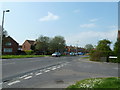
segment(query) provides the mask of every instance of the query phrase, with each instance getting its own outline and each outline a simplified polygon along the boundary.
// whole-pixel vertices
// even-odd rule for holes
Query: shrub
[[[107,59],[111,53],[111,51],[104,51],[92,50],[90,53],[90,60],[93,61],[101,61],[101,58],[104,57],[106,58],[107,61]]]
[[[32,53],[35,51],[32,50],[27,50],[24,52],[28,55],[34,54]]]

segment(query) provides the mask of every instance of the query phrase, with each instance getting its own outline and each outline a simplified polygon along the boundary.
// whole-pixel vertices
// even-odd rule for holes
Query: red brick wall
[[[8,37],[4,39],[2,43],[2,54],[8,54],[6,55],[16,54],[18,50],[18,46],[19,46],[17,42],[12,39],[11,37]],[[12,48],[12,52],[4,52],[4,48]],[[10,42],[12,44],[9,46],[4,44],[7,42]]]
[[[31,45],[27,40],[23,43],[22,48],[23,51],[27,50],[31,50]]]

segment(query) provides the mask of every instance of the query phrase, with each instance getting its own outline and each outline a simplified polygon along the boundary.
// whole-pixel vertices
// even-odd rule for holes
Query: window
[[[12,45],[11,42],[6,42],[5,45],[8,46]]]
[[[4,52],[12,52],[12,48],[4,48]]]

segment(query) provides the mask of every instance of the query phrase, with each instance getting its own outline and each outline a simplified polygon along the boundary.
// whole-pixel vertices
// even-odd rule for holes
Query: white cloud
[[[100,19],[95,18],[93,19],[91,19],[90,22],[95,22],[99,20]]]
[[[75,13],[79,13],[81,11],[77,9],[77,10],[72,11]]]
[[[58,20],[59,18],[59,16],[52,14],[54,13],[48,12],[48,15],[41,18],[40,17],[40,21],[45,21]]]
[[[74,34],[72,34],[66,37],[66,41],[68,45],[75,45],[76,46],[75,42],[76,44],[76,41],[80,40],[79,41],[78,46],[83,47],[87,44],[90,44],[97,45],[97,42],[100,40],[107,39],[111,41],[112,41],[112,45],[111,45],[113,49],[113,44],[114,44],[117,38],[117,30],[111,30],[109,31],[86,31]]]
[[[79,26],[82,28],[92,28],[97,26],[93,23],[88,23],[90,24],[83,24]]]

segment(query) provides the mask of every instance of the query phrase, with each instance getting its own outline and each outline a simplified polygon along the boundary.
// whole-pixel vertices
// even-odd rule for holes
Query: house
[[[5,37],[2,41],[2,54],[4,55],[8,55],[17,54],[19,44],[11,37],[9,36],[7,37]]]
[[[22,45],[22,49],[23,51],[27,50],[31,50],[31,46],[35,44],[35,41],[31,40],[26,40]]]
[[[65,49],[66,47],[66,52],[86,52],[86,50],[84,48],[72,46],[66,46]]]

